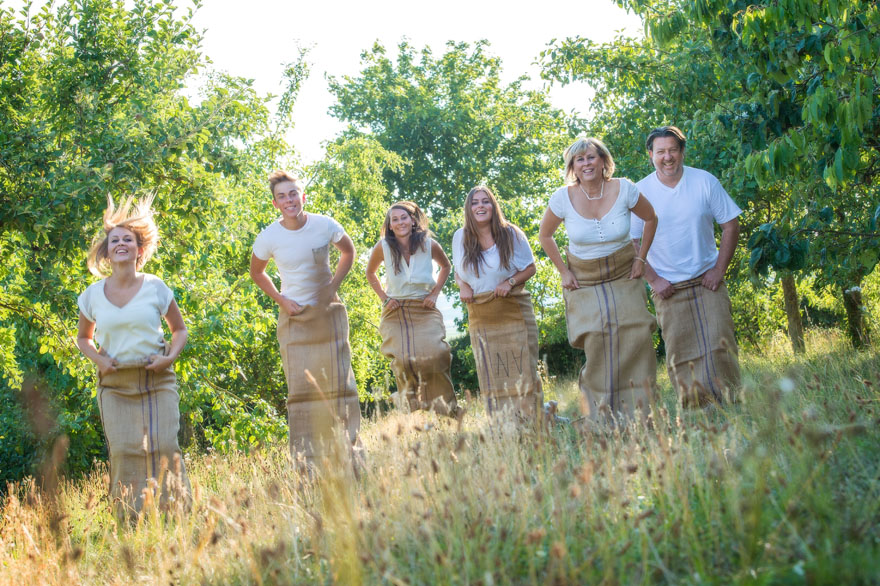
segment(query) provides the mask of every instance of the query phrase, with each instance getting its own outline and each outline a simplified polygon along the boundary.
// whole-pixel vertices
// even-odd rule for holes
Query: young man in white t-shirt
[[[645,144],[656,171],[637,183],[639,190],[655,208],[659,222],[653,244],[648,254],[645,276],[652,289],[658,318],[666,346],[667,366],[672,381],[685,402],[703,404],[710,400],[721,401],[734,396],[740,377],[729,297],[724,282],[724,276],[734,254],[740,231],[738,217],[742,212],[713,175],[703,170],[684,166],[686,137],[678,127],[666,126],[651,131]],[[631,221],[631,236],[637,249],[643,226],[641,220],[634,216]],[[716,222],[722,229],[720,248],[716,246],[714,227]]]
[[[312,461],[319,442],[332,442],[329,433],[336,419],[342,420],[352,442],[356,442],[360,418],[357,390],[350,364],[349,329],[347,313],[337,294],[340,284],[351,269],[355,254],[354,244],[340,224],[330,217],[305,211],[306,196],[301,179],[282,171],[276,171],[269,177],[273,206],[281,212],[281,217],[261,231],[255,240],[250,266],[250,278],[279,305],[278,339],[288,387],[288,420],[290,431],[290,449],[293,456],[304,455],[307,461]],[[265,271],[270,259],[274,259],[281,277],[281,291]],[[330,270],[329,249],[331,245],[339,250],[339,258],[334,274]]]

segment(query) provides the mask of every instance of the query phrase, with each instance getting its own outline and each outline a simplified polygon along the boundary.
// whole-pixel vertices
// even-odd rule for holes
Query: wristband
[[[382,305],[383,307],[387,305],[391,299],[391,297],[389,296],[383,301]]]
[[[645,264],[647,264],[645,259],[637,256],[636,255],[635,259]]]

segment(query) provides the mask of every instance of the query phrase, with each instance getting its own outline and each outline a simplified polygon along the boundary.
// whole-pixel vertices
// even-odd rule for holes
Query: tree
[[[153,192],[163,244],[149,267],[174,289],[190,331],[190,344],[177,366],[188,440],[220,446],[253,444],[284,432],[276,398],[284,389],[268,315],[246,274],[251,240],[263,218],[267,191],[263,181],[268,171],[293,154],[280,138],[288,119],[270,117],[266,97],[257,96],[247,81],[206,71],[190,9],[178,15],[171,4],[155,0],[136,0],[129,10],[121,0],[69,0],[56,6],[48,4],[32,15],[0,8],[0,320],[0,389],[3,404],[18,405],[25,374],[43,392],[58,421],[53,433],[70,437],[69,468],[81,470],[102,454],[101,427],[93,397],[93,367],[75,351],[76,297],[92,279],[85,267],[85,252],[98,229],[106,198]],[[301,56],[284,74],[288,83],[282,101],[292,102],[307,70]],[[0,463],[4,480],[27,473],[35,455]],[[199,71],[209,75],[197,105],[184,96],[185,83]],[[13,431],[27,424],[5,408],[2,417]]]
[[[824,282],[836,284],[844,292],[853,342],[860,345],[864,338],[861,313],[857,310],[860,280],[877,265],[877,108],[878,29],[880,18],[875,4],[852,1],[813,3],[794,0],[762,4],[732,1],[658,3],[652,0],[622,0],[620,4],[642,16],[649,37],[641,45],[627,41],[579,52],[575,42],[561,43],[545,54],[548,76],[560,78],[569,71],[579,76],[578,63],[600,54],[600,69],[613,58],[608,56],[617,48],[623,72],[618,78],[606,69],[602,79],[617,94],[657,112],[651,91],[659,89],[672,113],[678,113],[691,130],[709,131],[700,149],[713,145],[712,153],[730,153],[724,183],[740,202],[751,200],[757,216],[765,221],[749,241],[751,269],[757,274],[818,271]]]

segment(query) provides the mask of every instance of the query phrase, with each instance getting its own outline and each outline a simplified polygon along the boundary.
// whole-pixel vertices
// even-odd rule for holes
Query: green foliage
[[[562,83],[581,79],[596,87],[594,133],[606,135],[626,174],[631,153],[643,151],[640,140],[652,126],[675,123],[689,134],[688,163],[714,172],[745,211],[742,231],[749,235],[749,266],[755,275],[766,275],[770,270],[816,273],[819,284],[830,283],[842,289],[856,285],[877,265],[880,242],[876,218],[880,195],[877,188],[879,111],[876,107],[878,95],[880,13],[875,3],[844,0],[818,3],[793,0],[755,5],[737,0],[711,2],[620,0],[618,4],[637,13],[644,21],[647,38],[640,40],[621,38],[602,46],[577,38],[553,43],[542,55],[545,78]]]

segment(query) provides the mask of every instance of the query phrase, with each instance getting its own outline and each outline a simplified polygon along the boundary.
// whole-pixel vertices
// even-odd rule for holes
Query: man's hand
[[[649,283],[654,293],[655,293],[662,299],[667,299],[674,294],[675,290],[671,283],[667,280],[659,276],[654,281]]]
[[[702,280],[702,286],[715,292],[724,280],[724,273],[720,268],[713,267],[704,274]]]

